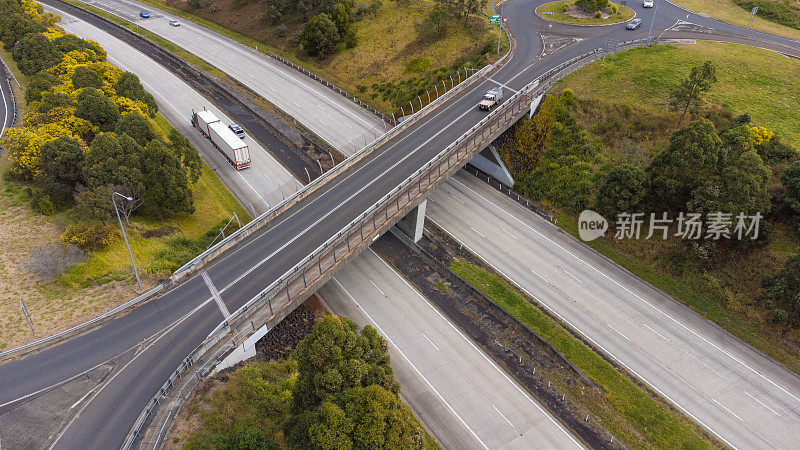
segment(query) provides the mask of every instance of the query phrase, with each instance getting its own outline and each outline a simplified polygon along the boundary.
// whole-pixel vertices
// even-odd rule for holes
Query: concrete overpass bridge
[[[240,339],[258,327],[259,323],[279,319],[376,238],[411,212],[418,217],[427,196],[488,143],[529,110],[536,98],[567,64],[572,68],[576,58],[594,51],[598,43],[588,41],[551,56],[538,60],[537,47],[524,39],[539,39],[535,36],[518,36],[517,54],[493,70],[481,73],[455,93],[374,143],[372,147],[338,168],[327,182],[320,181],[266,215],[226,243],[191,264],[175,278],[181,282],[158,299],[130,313],[138,320],[120,321],[86,335],[84,339],[109,341],[108,350],[87,357],[97,362],[136,340],[144,341],[143,350],[93,398],[94,407],[81,413],[62,435],[58,445],[67,449],[119,442],[148,402],[141,401],[159,390],[166,380],[173,380],[176,367],[188,368],[186,356],[203,350],[231,333]],[[3,365],[0,371],[12,387],[0,400],[35,392],[63,378],[63,373],[42,377],[39,372],[55,365],[74,366],[77,359],[87,360],[77,339],[26,358],[24,365],[13,362]],[[488,115],[475,109],[475,100],[488,88],[503,85],[509,94],[499,108]],[[133,399],[140,404],[120,409],[119,398]],[[132,329],[128,323],[152,322],[152,328]],[[414,235],[420,221],[411,219],[405,228]],[[594,53],[580,60],[590,60]],[[539,84],[527,83],[539,79]]]

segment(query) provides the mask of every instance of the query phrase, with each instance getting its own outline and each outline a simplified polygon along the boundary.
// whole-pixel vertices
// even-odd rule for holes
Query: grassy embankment
[[[445,36],[435,39],[424,38],[419,32],[425,19],[435,3],[433,0],[423,0],[400,6],[392,0],[384,0],[377,12],[353,23],[359,42],[357,46],[321,60],[305,56],[289,42],[289,37],[303,23],[300,15],[290,15],[279,24],[271,25],[264,18],[263,3],[256,2],[234,7],[234,0],[217,0],[216,12],[209,7],[195,9],[180,0],[143,0],[148,4],[202,25],[266,54],[278,54],[289,59],[346,90],[351,94],[387,113],[395,111],[391,101],[372,96],[371,86],[376,83],[394,82],[399,83],[416,77],[425,76],[442,67],[450,68],[481,56],[481,50],[497,40],[497,28],[488,28],[483,17],[471,17],[466,27],[462,21],[454,19]],[[504,35],[501,44],[500,56],[508,50],[508,42]],[[287,29],[280,38],[276,31],[279,25],[285,25]],[[490,61],[497,58],[495,45],[493,51],[485,55]]]
[[[721,20],[731,24],[779,36],[800,40],[800,30],[783,25],[763,18],[761,13],[757,14],[750,23],[751,16],[750,10],[737,5],[733,0],[671,0],[676,4],[698,13],[704,14],[713,18]],[[777,3],[779,2],[768,0],[772,3]],[[785,0],[784,3],[791,2],[790,0]]]
[[[667,112],[668,90],[693,67],[708,59],[716,64],[718,81],[706,95],[707,99],[726,105],[737,113],[748,112],[755,123],[773,130],[796,147],[800,141],[797,113],[800,108],[800,86],[796,83],[800,62],[768,51],[739,45],[702,42],[694,45],[641,48],[617,54],[613,69],[600,63],[592,64],[568,76],[555,87],[554,92],[570,87],[579,99],[577,119],[584,128],[598,134],[604,142],[606,156],[621,160],[631,157],[626,153],[624,140],[632,138],[640,154],[633,157],[634,163],[647,164],[653,152],[666,143],[670,133],[680,126],[678,113]],[[792,224],[774,220],[770,243],[766,247],[739,253],[705,264],[693,260],[685,246],[674,241],[599,239],[588,244],[643,279],[661,289],[743,340],[781,362],[796,372],[800,372],[800,333],[770,323],[767,312],[761,305],[761,280],[781,267],[789,255],[800,248],[800,238]],[[560,226],[577,237],[577,220],[573,215],[555,211]],[[626,128],[625,123],[634,123],[634,119],[646,124],[660,121],[666,123],[660,133]],[[773,186],[779,183],[775,176]]]
[[[651,446],[655,448],[712,448],[711,444],[689,420],[654,398],[619,372],[609,363],[573,336],[558,323],[546,315],[499,275],[477,266],[454,260],[450,269],[482,292],[513,316],[550,343],[571,362],[605,390],[607,398],[613,407],[612,411],[599,405],[586,405],[608,431],[632,448],[642,448]],[[582,403],[580,396],[573,396],[574,401]]]
[[[565,23],[580,25],[609,25],[628,21],[634,17],[635,13],[631,8],[613,3],[611,5],[616,5],[618,9],[617,13],[608,15],[606,18],[584,18],[578,17],[565,13],[562,9],[564,4],[570,6],[574,4],[574,0],[561,0],[543,4],[536,9],[536,14],[545,19]]]
[[[45,336],[79,323],[136,296],[128,254],[121,236],[105,249],[89,253],[86,262],[73,266],[52,280],[38,280],[26,267],[32,251],[44,244],[57,243],[64,228],[71,222],[70,211],[61,211],[50,217],[34,214],[28,204],[28,195],[24,185],[4,179],[0,199],[0,269],[0,288],[7,293],[0,301],[0,348],[9,348],[34,339],[19,309],[19,297],[23,298],[32,317],[37,337]],[[202,175],[193,189],[195,212],[159,222],[137,218],[126,229],[133,253],[145,287],[153,286],[157,280],[205,247],[205,234],[230,218],[235,210],[244,224],[250,217],[227,189],[208,167],[204,165]],[[164,138],[172,127],[159,113],[154,122],[157,133]],[[141,232],[174,226],[169,235],[161,237],[143,238]],[[26,80],[18,71],[14,62],[7,53],[2,53],[4,59],[23,86]],[[0,160],[0,171],[6,172],[11,164],[5,152]],[[116,227],[116,217],[107,222]]]

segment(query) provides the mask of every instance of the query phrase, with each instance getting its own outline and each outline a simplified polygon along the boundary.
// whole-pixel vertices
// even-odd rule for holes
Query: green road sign
[[[500,22],[500,15],[491,15],[489,18],[489,23],[492,24],[499,24]]]

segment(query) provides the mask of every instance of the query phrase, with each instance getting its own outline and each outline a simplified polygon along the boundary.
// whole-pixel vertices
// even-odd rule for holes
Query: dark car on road
[[[638,18],[636,18],[627,23],[626,28],[626,29],[630,30],[634,30],[640,27],[642,22],[642,19]]]
[[[139,14],[140,17],[143,18],[149,18],[150,16],[149,12],[145,11],[140,11]]]

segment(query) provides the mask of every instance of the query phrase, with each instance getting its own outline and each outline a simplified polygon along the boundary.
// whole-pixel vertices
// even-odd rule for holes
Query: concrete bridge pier
[[[423,234],[424,223],[427,201],[428,200],[424,200],[404,217],[398,221],[397,226],[399,229],[416,243],[420,240]]]

